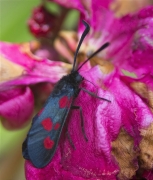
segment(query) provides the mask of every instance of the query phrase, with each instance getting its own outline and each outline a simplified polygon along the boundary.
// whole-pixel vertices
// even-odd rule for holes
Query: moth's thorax
[[[84,78],[76,71],[72,72],[72,73],[68,75],[63,77],[56,85],[52,93],[52,94],[56,96],[57,95],[72,91],[73,91],[75,95],[77,95],[79,90],[79,86],[83,80]]]
[[[74,87],[74,88],[79,86],[83,80],[84,78],[76,71],[72,72],[72,73],[68,75],[63,77],[59,82],[59,84],[61,84],[62,85],[63,83],[63,86],[67,87],[68,86]]]
[[[75,84],[78,85],[82,82],[84,78],[76,71],[73,72],[65,77],[69,78],[68,79],[68,80],[71,84]]]

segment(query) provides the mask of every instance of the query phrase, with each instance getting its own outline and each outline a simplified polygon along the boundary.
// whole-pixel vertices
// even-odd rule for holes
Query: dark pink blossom
[[[75,111],[71,111],[69,118],[69,123],[68,127],[70,135],[75,145],[76,150],[73,149],[65,135],[65,130],[63,131],[58,148],[51,162],[45,168],[39,169],[35,168],[28,160],[26,163],[26,178],[29,180],[37,180],[35,179],[44,180],[46,179],[51,180],[62,180],[69,179],[78,180],[92,179],[90,180],[103,179],[112,179],[116,180],[117,176],[119,177],[130,178],[135,175],[136,170],[139,168],[138,161],[138,156],[137,154],[142,137],[141,134],[141,130],[148,128],[153,121],[153,115],[147,105],[143,102],[141,98],[132,91],[120,78],[118,70],[114,69],[110,74],[103,74],[98,66],[96,66],[90,70],[82,71],[81,73],[85,78],[95,84],[96,86],[86,81],[81,85],[87,89],[98,94],[101,97],[111,100],[111,103],[101,100],[95,98],[86,93],[81,91],[74,104],[82,107],[86,134],[88,138],[88,142],[85,141],[81,128],[79,112]],[[121,152],[124,153],[131,154],[129,159],[128,159],[120,153],[120,158],[126,158],[122,161],[127,161],[129,165],[128,169],[121,167],[119,159],[113,153],[117,148],[113,143],[121,132],[121,129],[125,131],[132,140],[131,148],[127,147],[126,152]],[[127,173],[123,174],[125,169]],[[131,156],[133,152],[135,156]],[[133,174],[129,173],[133,170]],[[126,143],[128,144],[129,139]]]
[[[53,31],[55,22],[54,23],[55,19],[55,16],[48,11],[45,7],[41,5],[41,6],[35,8],[33,11],[32,17],[29,19],[28,23],[29,29],[32,34],[37,37],[49,37],[47,38],[51,37],[51,35]]]

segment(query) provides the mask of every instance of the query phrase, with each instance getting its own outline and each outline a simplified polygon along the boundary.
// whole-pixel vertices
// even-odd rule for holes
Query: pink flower
[[[139,96],[138,96],[121,80],[117,70],[115,70],[108,74],[103,74],[98,66],[95,67],[87,71],[82,71],[81,74],[88,80],[95,84],[96,86],[85,80],[82,86],[90,91],[98,93],[98,96],[111,100],[111,103],[97,99],[82,91],[81,92],[75,102],[75,105],[82,107],[84,119],[85,132],[88,138],[88,142],[85,141],[81,128],[79,112],[76,110],[72,110],[68,120],[69,122],[68,128],[72,140],[77,150],[73,149],[65,135],[65,131],[63,131],[58,148],[50,164],[44,168],[38,169],[33,166],[30,161],[26,161],[26,178],[29,180],[37,180],[35,179],[44,180],[46,179],[51,180],[62,180],[68,179],[79,180],[92,179],[90,180],[103,179],[110,179],[114,180],[118,177],[120,179],[129,179],[133,177],[138,169],[142,166],[138,164],[141,151],[144,153],[142,144],[145,137],[144,131],[148,132],[149,128],[153,127],[153,115],[148,107]],[[149,162],[144,162],[144,164]],[[152,166],[153,168],[153,161]]]
[[[99,54],[99,57],[101,57],[112,62],[116,66],[118,67],[134,73],[140,78],[143,74],[153,74],[153,68],[152,70],[153,62],[153,46],[152,42],[153,38],[153,25],[152,21],[153,17],[153,7],[151,6],[146,8],[133,15],[128,15],[123,17],[119,19],[114,17],[113,13],[106,10],[102,10],[101,15],[98,15],[98,10],[96,11],[97,19],[93,16],[93,22],[91,26],[93,30],[91,34],[86,41],[86,47],[85,45],[86,53],[88,54],[98,48],[102,44],[106,42],[110,42],[110,46],[107,49],[105,53]],[[82,32],[82,27],[79,28],[79,33]],[[91,23],[91,18],[90,21]]]
[[[114,17],[114,14],[108,10],[109,2],[103,6],[102,1],[93,1],[82,3],[84,1],[74,1],[76,2],[54,0],[65,7],[78,9],[81,15],[80,20],[85,19],[91,26],[91,33],[86,39],[81,49],[83,54],[87,55],[90,54],[106,42],[110,42],[110,46],[91,61],[92,65],[97,59],[103,72],[102,74],[98,66],[91,68],[89,64],[85,65],[80,73],[88,80],[92,82],[84,81],[82,86],[88,90],[97,93],[101,97],[111,100],[111,103],[97,99],[82,91],[79,96],[75,101],[75,105],[82,107],[85,127],[85,131],[89,141],[86,143],[81,129],[79,112],[73,110],[68,118],[69,123],[68,127],[71,138],[73,140],[76,150],[72,148],[68,140],[65,136],[64,129],[55,155],[49,164],[42,169],[38,169],[33,166],[30,161],[26,161],[26,179],[33,180],[37,179],[42,180],[63,180],[67,179],[78,180],[92,179],[90,180],[103,179],[122,179],[141,178],[143,177],[150,180],[153,175],[152,171],[153,165],[152,142],[151,138],[153,135],[153,118],[151,102],[148,102],[149,96],[144,98],[138,89],[134,89],[132,82],[137,83],[144,82],[146,89],[149,87],[152,94],[152,89],[150,85],[152,83],[151,79],[153,74],[152,67],[153,63],[152,44],[152,18],[153,7],[148,7],[133,15],[128,15],[119,19]],[[137,79],[130,78],[123,76],[120,69],[124,69],[136,73]],[[80,23],[78,30],[79,35],[82,33],[83,27]],[[66,58],[65,52],[58,48],[59,52]],[[108,61],[111,61],[113,65],[107,66]],[[145,74],[145,77],[141,77]],[[92,83],[96,85],[95,87]]]
[[[99,57],[112,62],[115,66],[133,73],[135,73],[138,78],[140,78],[145,74],[149,74],[153,75],[153,68],[152,70],[153,64],[153,42],[152,44],[153,38],[153,21],[152,23],[153,15],[153,6],[146,7],[138,12],[134,14],[129,14],[120,18],[116,18],[113,13],[108,8],[111,1],[105,1],[105,5],[103,1],[92,1],[88,2],[76,1],[76,3],[71,3],[69,0],[60,2],[57,0],[53,0],[56,2],[66,7],[70,8],[74,8],[80,11],[80,23],[78,29],[78,35],[81,35],[84,28],[82,24],[82,20],[86,20],[90,24],[91,28],[90,34],[84,42],[84,46],[81,49],[84,54],[89,55],[96,50],[103,44],[106,42],[110,42],[110,46],[108,47],[106,51],[98,54]],[[61,49],[57,49],[62,55],[66,57]]]
[[[0,92],[1,101],[0,102],[0,115],[6,119],[1,122],[8,128],[18,128],[26,124],[32,114],[34,107],[34,99],[33,95],[32,90],[29,86],[36,84],[36,83],[49,82],[53,84],[57,82],[63,75],[67,73],[68,68],[67,68],[65,63],[59,62],[51,61],[47,59],[43,59],[36,56],[31,53],[24,52],[25,48],[24,45],[1,42],[0,44],[1,48],[0,50],[2,67],[1,75]]]

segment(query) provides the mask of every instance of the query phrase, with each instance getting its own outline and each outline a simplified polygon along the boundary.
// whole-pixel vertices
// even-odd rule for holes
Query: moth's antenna
[[[82,35],[77,48],[74,56],[74,61],[72,71],[73,72],[75,67],[77,55],[78,55],[78,52],[82,43],[84,39],[88,33],[90,29],[90,27],[87,22],[83,21],[84,26],[85,24],[85,29]]]
[[[110,42],[109,44],[108,42],[104,44],[95,52],[85,61],[83,63],[77,70],[77,71],[80,70],[83,65],[93,57],[97,54],[104,49],[109,46]]]

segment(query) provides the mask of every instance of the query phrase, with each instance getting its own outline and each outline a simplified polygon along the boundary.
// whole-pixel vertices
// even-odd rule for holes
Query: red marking
[[[60,125],[60,123],[56,123],[54,126],[54,128],[55,130],[59,129]]]
[[[64,108],[68,106],[69,100],[67,96],[64,96],[59,100],[59,104],[60,108]]]
[[[50,131],[52,128],[52,124],[53,126],[51,118],[47,118],[45,119],[44,119],[41,123],[45,130]]]
[[[44,142],[44,147],[47,149],[52,149],[52,148],[54,145],[54,141],[49,138],[51,137],[47,137],[45,138],[43,144]]]
[[[44,109],[43,107],[38,113],[37,115],[40,116]]]

